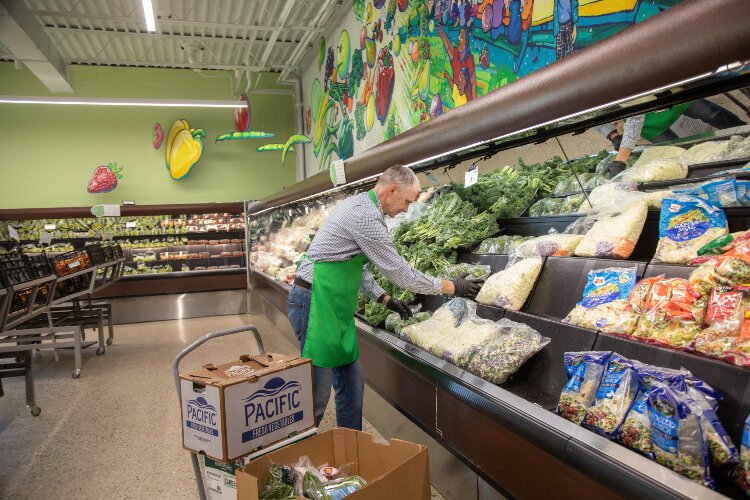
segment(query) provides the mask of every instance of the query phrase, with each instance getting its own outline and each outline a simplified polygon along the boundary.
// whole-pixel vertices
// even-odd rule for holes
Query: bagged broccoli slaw
[[[600,382],[611,353],[607,352],[587,351],[589,352],[573,352],[565,353],[564,358],[565,369],[568,375],[568,381],[562,391],[559,401],[557,411],[560,416],[580,425],[588,408],[595,400]]]
[[[638,315],[629,304],[628,299],[636,283],[636,268],[605,268],[589,272],[582,299],[565,318],[563,322],[573,324],[581,327],[613,333],[628,335],[634,331],[638,321]]]
[[[660,214],[659,231],[660,238],[653,261],[663,263],[683,264],[698,256],[698,250],[706,244],[715,239],[728,233],[726,218],[723,211],[700,198],[686,195],[678,195],[663,200]]]

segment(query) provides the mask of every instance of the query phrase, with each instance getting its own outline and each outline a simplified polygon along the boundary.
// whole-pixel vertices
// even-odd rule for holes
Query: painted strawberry
[[[116,163],[110,163],[106,166],[98,166],[87,186],[87,191],[92,194],[99,193],[105,193],[113,191],[118,186],[118,179],[122,179],[122,168],[118,167]]]

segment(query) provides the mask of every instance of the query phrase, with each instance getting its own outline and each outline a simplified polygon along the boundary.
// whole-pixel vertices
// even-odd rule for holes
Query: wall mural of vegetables
[[[221,142],[233,140],[263,139],[268,138],[272,138],[276,135],[268,132],[258,131],[243,131],[237,132],[223,133],[216,137],[215,142]]]
[[[332,162],[348,151],[339,151],[340,126],[347,118],[354,121],[356,132],[352,154],[370,148],[414,127],[433,119],[463,103],[478,98],[575,52],[600,41],[681,2],[654,0],[594,2],[598,9],[591,9],[587,2],[573,2],[568,21],[554,18],[566,9],[558,9],[554,0],[428,0],[424,1],[392,0],[352,0],[354,9],[341,23],[343,29],[329,39],[319,38],[317,65],[313,63],[304,78],[305,102],[311,104],[312,134],[318,171],[327,170]],[[571,24],[577,35],[568,41],[554,35],[553,25]],[[330,110],[323,95],[338,106]]]
[[[170,131],[167,142],[165,155],[166,167],[173,179],[178,180],[185,178],[191,171],[202,156],[204,146],[202,140],[207,135],[203,129],[191,129],[186,120],[176,120]]]

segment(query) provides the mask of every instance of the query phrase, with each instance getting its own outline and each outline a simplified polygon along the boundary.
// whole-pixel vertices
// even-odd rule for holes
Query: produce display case
[[[28,255],[38,255],[41,251],[53,258],[66,253],[86,250],[88,243],[110,240],[122,249],[121,265],[113,269],[98,268],[94,293],[97,298],[107,298],[198,291],[240,289],[245,288],[245,221],[241,203],[144,206],[123,206],[119,217],[92,218],[88,208],[0,210],[0,252],[13,246],[8,239],[8,224],[18,231],[22,249]],[[52,234],[52,243],[47,245],[38,244],[42,231]],[[116,284],[112,278],[115,273],[118,278]],[[103,283],[112,284],[104,290]]]
[[[743,423],[750,410],[747,369],[691,352],[667,348],[568,324],[562,321],[581,298],[589,271],[613,266],[633,268],[639,278],[653,276],[686,277],[694,268],[652,262],[659,238],[659,211],[650,209],[629,260],[586,257],[545,257],[539,278],[519,312],[486,305],[477,307],[478,316],[492,320],[507,319],[530,326],[552,341],[501,385],[492,384],[386,331],[381,324],[368,324],[369,310],[360,310],[356,321],[360,352],[367,385],[498,491],[509,496],[533,498],[549,494],[582,497],[696,498],[741,497],[745,494],[721,471],[715,470],[716,490],[710,490],[631,450],[568,421],[553,413],[568,378],[562,361],[565,352],[610,350],[642,362],[673,369],[687,368],[723,395],[717,414],[734,443],[739,447]],[[617,77],[598,75],[592,83],[597,102],[572,90],[551,90],[586,64],[610,58],[612,46],[587,48],[586,57],[572,58],[505,88],[484,99],[484,113],[472,123],[469,113],[479,109],[463,107],[420,128],[346,161],[348,185],[333,190],[322,173],[263,201],[247,205],[250,296],[285,331],[286,300],[295,256],[303,250],[284,237],[301,217],[315,209],[330,210],[339,199],[372,186],[372,178],[393,163],[407,164],[417,172],[439,172],[469,158],[489,158],[497,152],[551,140],[565,142],[571,135],[602,123],[748,86],[748,66],[739,63],[715,72],[717,61],[695,44],[690,44],[689,68],[678,69],[674,60],[664,56],[651,72],[605,95]],[[496,234],[531,236],[546,235],[552,229],[562,232],[583,213],[538,217],[529,217],[529,204],[498,220]],[[684,30],[699,21],[700,2],[689,2],[655,18],[652,28],[636,27],[619,37],[618,43],[634,50],[657,29]],[[641,183],[637,186],[642,193],[671,187],[715,178],[711,174],[746,165],[745,157],[694,163],[679,181]],[[715,4],[733,35],[721,34],[727,63],[748,58],[746,34],[741,34],[732,17],[748,5],[728,1]],[[508,255],[478,255],[476,243],[442,254],[457,261],[490,265],[493,273],[506,267]],[[725,208],[729,231],[745,231],[750,228],[748,207]],[[749,134],[746,126],[682,140],[684,146]],[[530,118],[512,105],[525,93],[536,95],[543,115]],[[447,300],[440,297],[412,297],[433,312]],[[476,142],[477,134],[498,138],[445,154],[450,147]],[[672,70],[675,79],[686,78],[678,84],[665,86]],[[309,241],[317,228],[310,225],[303,241]],[[730,178],[745,179],[746,172],[731,172]],[[439,134],[449,130],[461,130],[457,137]],[[545,124],[526,128],[530,119]],[[570,175],[569,161],[560,165]],[[408,247],[396,246],[411,258]],[[490,132],[483,129],[491,122],[495,125]],[[521,160],[526,150],[516,149]]]

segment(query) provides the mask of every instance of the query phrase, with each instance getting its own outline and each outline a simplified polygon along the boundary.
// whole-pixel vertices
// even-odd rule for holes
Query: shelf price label
[[[10,225],[8,225],[9,238],[16,241],[20,241],[19,235],[16,229],[14,228]]]
[[[478,167],[475,163],[465,174],[465,181],[464,186],[468,188],[469,187],[477,182],[479,173],[478,171]]]
[[[343,160],[336,160],[331,164],[330,169],[330,174],[331,180],[334,186],[337,186],[342,184],[346,184],[345,168],[344,167],[345,165]]]
[[[134,228],[137,226],[137,222],[135,221],[129,221],[127,222],[126,223],[126,228]]]
[[[56,230],[57,226],[56,224],[51,223],[49,224],[45,224],[44,226],[44,230],[47,231],[52,231]]]

